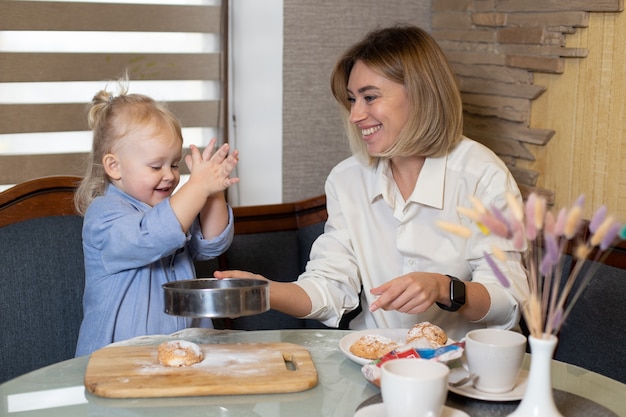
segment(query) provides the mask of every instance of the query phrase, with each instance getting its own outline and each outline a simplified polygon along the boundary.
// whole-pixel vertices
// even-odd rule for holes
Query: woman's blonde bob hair
[[[409,156],[438,157],[446,154],[462,139],[463,120],[461,96],[456,78],[444,54],[433,38],[426,32],[418,27],[405,25],[397,25],[392,27],[375,30],[366,35],[364,39],[349,48],[337,62],[331,76],[331,91],[340,105],[352,152],[373,164],[380,158],[389,158],[397,156]],[[358,126],[349,122],[351,106],[347,86],[351,71],[357,61],[364,63],[367,67],[388,79],[405,86],[409,99],[412,115],[394,144],[382,154],[369,157]]]

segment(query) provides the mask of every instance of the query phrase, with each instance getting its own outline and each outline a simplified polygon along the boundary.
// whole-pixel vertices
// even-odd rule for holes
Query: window
[[[146,94],[160,101],[165,101],[182,122],[186,146],[192,143],[203,147],[214,136],[225,142],[225,90],[226,80],[223,48],[227,7],[221,7],[226,1],[212,0],[160,1],[156,0],[110,1],[9,1],[0,1],[0,186],[6,186],[40,176],[60,174],[83,175],[85,158],[91,147],[91,135],[87,128],[85,107],[96,92],[128,70],[130,78],[130,92]]]

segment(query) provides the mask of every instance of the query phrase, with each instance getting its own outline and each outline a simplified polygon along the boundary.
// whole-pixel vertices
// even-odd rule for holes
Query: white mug
[[[511,391],[515,386],[523,359],[526,347],[526,337],[520,333],[508,330],[494,329],[477,329],[467,333],[465,340],[465,351],[469,372],[478,375],[474,382],[474,387],[481,391],[491,393],[502,393]]]
[[[400,417],[438,417],[442,414],[448,390],[448,378],[450,370],[447,365],[436,361],[412,358],[403,358],[386,361],[381,367],[381,392],[385,411],[387,416]]]

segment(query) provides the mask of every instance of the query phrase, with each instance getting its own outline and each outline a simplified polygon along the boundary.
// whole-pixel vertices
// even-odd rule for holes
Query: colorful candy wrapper
[[[464,350],[465,342],[463,341],[452,343],[436,349],[425,349],[406,346],[393,350],[382,357],[363,366],[362,373],[367,380],[380,387],[380,378],[381,372],[380,368],[382,364],[390,360],[401,358],[414,358],[424,360],[434,360],[446,363],[461,357]]]

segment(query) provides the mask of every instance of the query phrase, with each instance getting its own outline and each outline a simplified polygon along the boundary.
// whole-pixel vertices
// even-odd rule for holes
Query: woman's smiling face
[[[357,61],[350,72],[347,89],[351,104],[350,117],[350,122],[356,125],[360,130],[370,156],[376,156],[389,149],[397,140],[401,131],[408,121],[410,113],[410,104],[406,89],[403,85],[390,80],[379,74],[371,69],[361,61]]]

